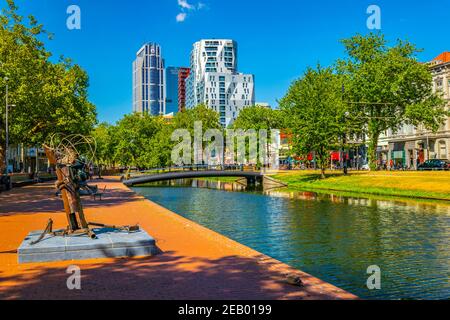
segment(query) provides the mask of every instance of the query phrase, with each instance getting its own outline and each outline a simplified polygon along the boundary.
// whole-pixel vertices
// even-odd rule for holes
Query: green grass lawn
[[[320,179],[320,173],[313,171],[282,171],[271,176],[287,184],[290,190],[321,190],[380,195],[432,199],[450,200],[450,172],[384,172],[351,172],[347,177],[338,172],[327,173],[327,179]]]

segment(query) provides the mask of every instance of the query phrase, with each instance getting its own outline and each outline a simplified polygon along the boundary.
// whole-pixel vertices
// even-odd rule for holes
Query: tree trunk
[[[377,169],[377,150],[379,138],[379,133],[369,133],[369,138],[370,140],[368,148],[368,158],[370,170],[373,171]]]
[[[4,173],[6,170],[4,163],[5,165],[5,158],[6,156],[5,149],[2,144],[2,146],[0,146],[0,175]],[[0,142],[2,142],[1,139]]]
[[[327,164],[328,156],[327,152],[320,152],[316,155],[318,155],[318,162],[321,172],[321,179],[325,179],[326,178],[325,173],[326,168]]]

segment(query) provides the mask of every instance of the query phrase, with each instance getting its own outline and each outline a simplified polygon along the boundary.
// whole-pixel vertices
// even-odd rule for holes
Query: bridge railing
[[[154,168],[143,170],[138,171],[127,174],[124,178],[128,179],[143,176],[153,175],[158,174],[171,172],[190,171],[257,171],[256,166],[242,165],[204,165],[198,164],[200,165],[180,166],[162,167],[158,168]]]

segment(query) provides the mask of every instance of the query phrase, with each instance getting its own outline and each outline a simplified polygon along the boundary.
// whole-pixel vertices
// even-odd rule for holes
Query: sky
[[[99,120],[113,123],[132,110],[132,63],[139,48],[146,42],[156,42],[161,45],[166,66],[189,66],[189,56],[193,43],[201,39],[210,38],[235,39],[238,43],[238,72],[255,74],[256,102],[269,102],[274,108],[295,79],[299,78],[308,66],[327,65],[344,56],[343,48],[339,41],[357,33],[366,34],[370,31],[367,26],[367,8],[374,4],[381,8],[381,31],[391,43],[399,38],[408,40],[425,50],[418,55],[419,61],[430,61],[444,51],[450,51],[450,0],[338,0],[307,1],[302,0],[75,0],[15,0],[22,15],[34,15],[54,37],[52,41],[46,41],[47,49],[51,51],[55,58],[64,55],[83,67],[90,76],[89,98],[97,107]],[[70,5],[78,5],[81,13],[81,30],[68,30],[66,23],[68,18],[67,9]],[[4,7],[5,0],[0,0]]]

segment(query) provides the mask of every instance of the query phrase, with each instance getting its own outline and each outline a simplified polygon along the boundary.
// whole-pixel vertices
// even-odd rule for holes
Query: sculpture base
[[[37,240],[43,231],[32,232],[27,236],[18,249],[18,257],[19,263],[51,262],[55,261],[82,260],[101,258],[135,257],[150,256],[157,254],[159,250],[156,245],[154,239],[143,230],[130,233],[113,229],[102,228],[93,230],[97,236],[97,239],[90,239],[87,235],[75,236],[58,236],[46,235],[44,239],[35,245],[30,245],[33,241]]]

